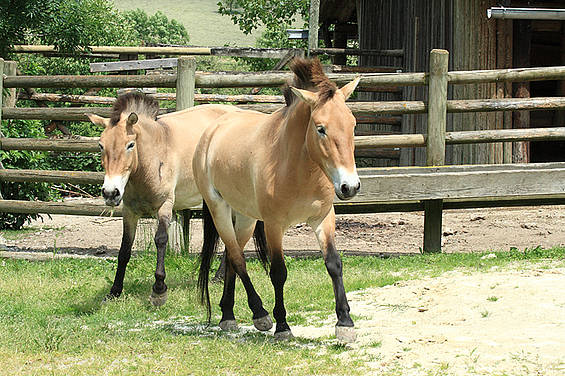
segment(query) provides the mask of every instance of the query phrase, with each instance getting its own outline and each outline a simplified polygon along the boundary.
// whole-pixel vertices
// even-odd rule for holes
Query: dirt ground
[[[480,209],[471,209],[444,211],[443,220],[443,252],[465,252],[499,250],[509,250],[512,246],[521,249],[539,246],[550,247],[565,244],[565,206],[547,206],[543,207]],[[28,228],[32,230],[27,234],[16,239],[3,239],[0,232],[0,250],[8,248],[24,251],[51,251],[55,248],[58,253],[91,254],[101,256],[115,256],[120,246],[122,230],[120,218],[54,215],[50,218],[44,214],[43,220],[34,221]],[[341,215],[336,218],[336,245],[338,250],[348,253],[370,253],[374,254],[419,253],[423,240],[423,213],[387,213],[364,215]],[[296,251],[319,252],[317,241],[308,225],[297,225],[287,231],[284,241],[284,249],[291,253]],[[156,227],[156,220],[144,219],[139,223],[134,249],[140,250],[152,241]],[[202,234],[201,221],[197,219],[191,221],[191,252],[198,252],[201,245]],[[173,225],[171,235],[178,249],[180,229]]]
[[[466,375],[470,374],[547,375],[565,375],[565,294],[560,290],[565,284],[565,263],[560,260],[524,268],[494,269],[487,273],[448,272],[439,277],[400,282],[395,285],[348,293],[352,312],[363,319],[356,321],[358,341],[350,346],[367,358],[367,364],[377,373],[401,370],[402,375],[423,375],[434,369],[440,374]],[[565,206],[549,207],[458,210],[444,212],[443,250],[447,252],[465,252],[532,248],[537,246],[550,247],[565,244]],[[107,257],[115,257],[121,241],[121,218],[54,216],[32,223],[29,232],[14,239],[0,235],[0,256],[17,255],[28,256],[53,253]],[[346,253],[366,253],[377,254],[418,253],[422,243],[423,213],[388,213],[384,214],[338,216],[336,246]],[[284,240],[285,249],[289,252],[319,252],[314,235],[305,224],[290,228]],[[322,327],[293,327],[294,336],[316,338],[332,335],[336,318],[332,315]],[[139,227],[135,248],[139,250],[152,241],[155,225],[154,220],[144,220]],[[197,253],[201,240],[201,222],[193,219],[191,227],[191,250]],[[172,229],[172,236],[178,240],[178,230]]]

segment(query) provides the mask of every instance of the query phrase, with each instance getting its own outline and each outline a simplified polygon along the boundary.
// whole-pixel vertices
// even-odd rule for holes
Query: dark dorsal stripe
[[[118,123],[121,117],[121,114],[125,112],[129,115],[129,113],[134,112],[138,115],[144,115],[155,120],[159,111],[159,105],[158,101],[139,92],[130,92],[123,95],[119,96],[112,109],[112,113],[109,124],[114,125]]]
[[[317,58],[312,59],[294,58],[290,65],[290,69],[294,74],[294,78],[290,84],[286,84],[283,88],[283,92],[285,99],[286,105],[289,106],[295,101],[296,97],[290,89],[290,85],[297,88],[309,90],[318,93],[320,103],[323,103],[332,98],[337,90],[337,86],[332,82],[328,78],[323,71],[322,65]]]

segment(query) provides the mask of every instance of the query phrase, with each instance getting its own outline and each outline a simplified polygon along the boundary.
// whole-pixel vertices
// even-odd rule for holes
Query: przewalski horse
[[[168,235],[167,230],[171,221],[173,211],[185,209],[199,205],[202,199],[193,178],[191,161],[195,147],[205,128],[221,116],[237,109],[233,106],[221,105],[205,105],[164,115],[158,117],[159,106],[157,101],[140,93],[129,93],[119,97],[114,105],[110,119],[91,114],[87,115],[93,123],[105,127],[101,135],[99,143],[105,175],[102,194],[106,204],[110,206],[118,206],[123,199],[123,235],[118,257],[118,265],[114,281],[107,298],[117,297],[122,293],[124,277],[127,264],[130,258],[138,221],[143,216],[158,216],[158,227],[154,238],[157,250],[157,262],[154,282],[150,299],[153,305],[161,305],[165,303],[167,296],[164,261]]]
[[[295,75],[293,85],[284,89],[286,106],[270,115],[249,111],[236,111],[223,116],[205,131],[195,150],[193,168],[196,182],[204,199],[203,217],[212,216],[214,226],[206,228],[199,277],[202,301],[206,303],[210,312],[208,281],[211,259],[214,252],[211,239],[218,234],[225,244],[228,257],[223,294],[220,304],[222,316],[219,326],[223,329],[237,329],[233,311],[235,276],[239,275],[245,288],[255,327],[261,331],[272,328],[272,322],[249,278],[242,250],[252,234],[256,221],[263,221],[271,267],[270,276],[275,292],[275,303],[273,314],[276,321],[275,338],[289,338],[293,335],[287,323],[283,297],[283,288],[287,275],[282,246],[283,234],[289,226],[302,222],[309,223],[317,237],[334,290],[337,316],[336,335],[341,341],[353,341],[355,336],[342,278],[342,263],[334,244],[335,216],[333,205],[334,193],[342,200],[351,199],[360,188],[354,157],[354,135],[355,119],[345,102],[357,86],[359,77],[340,89],[326,77],[318,60],[295,59],[290,66]]]

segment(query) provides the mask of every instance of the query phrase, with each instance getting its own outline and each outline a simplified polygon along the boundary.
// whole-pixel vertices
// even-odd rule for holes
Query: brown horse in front
[[[130,257],[138,220],[143,216],[158,216],[158,228],[154,238],[157,249],[157,264],[155,274],[155,283],[152,288],[151,301],[154,305],[161,305],[165,303],[167,295],[164,261],[168,235],[167,230],[172,218],[172,212],[197,206],[202,200],[193,178],[191,161],[196,144],[207,126],[223,115],[236,110],[235,106],[219,105],[205,105],[164,115],[158,117],[159,106],[157,101],[140,93],[128,93],[118,98],[113,108],[111,119],[91,114],[87,115],[93,123],[106,127],[100,137],[100,146],[105,174],[102,194],[108,206],[118,206],[123,199],[123,235],[118,257],[118,264],[114,283],[107,298],[117,297],[122,293],[125,270]]]
[[[239,275],[246,289],[255,327],[261,331],[272,328],[272,322],[248,276],[242,250],[250,238],[257,221],[263,221],[268,252],[271,263],[270,277],[274,287],[276,300],[273,314],[277,324],[275,338],[287,338],[293,336],[287,323],[283,297],[283,288],[287,275],[282,246],[283,234],[290,225],[307,221],[314,230],[333,284],[338,321],[336,327],[336,334],[340,340],[352,340],[354,333],[342,279],[342,263],[334,244],[335,216],[333,205],[334,193],[342,200],[352,198],[360,188],[354,157],[354,135],[355,119],[345,102],[359,82],[359,78],[339,89],[326,77],[318,60],[296,59],[290,66],[295,75],[293,86],[284,89],[287,106],[270,115],[249,111],[235,111],[223,116],[205,131],[195,151],[193,162],[193,170],[196,182],[204,199],[204,219],[211,215],[217,232],[225,244],[228,259],[223,296],[220,303],[222,314],[221,329],[233,329],[237,327],[233,313],[235,274]],[[206,247],[206,239],[215,236],[208,227],[205,232],[199,280],[203,300],[209,305],[208,288],[208,275],[214,247]]]

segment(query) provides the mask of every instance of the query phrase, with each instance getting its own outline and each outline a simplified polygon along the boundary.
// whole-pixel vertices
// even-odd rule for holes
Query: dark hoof
[[[294,338],[294,337],[290,329],[287,330],[274,333],[274,339],[278,341],[284,341],[289,340]]]
[[[269,315],[256,319],[253,319],[253,323],[256,329],[260,331],[267,331],[271,329],[273,325],[273,323]]]
[[[159,294],[152,291],[151,295],[149,299],[152,305],[156,307],[158,307],[164,305],[167,300],[168,294],[166,289],[164,293]]]
[[[219,327],[224,331],[238,331],[238,325],[236,321],[237,320],[224,320],[219,323]]]
[[[356,341],[357,335],[354,327],[339,326],[335,326],[335,334],[338,341],[342,343],[353,343]]]
[[[106,294],[102,300],[101,304],[104,305],[108,304],[109,302],[114,300],[118,298],[121,295],[119,294],[115,295],[117,294],[108,293],[107,296]]]

